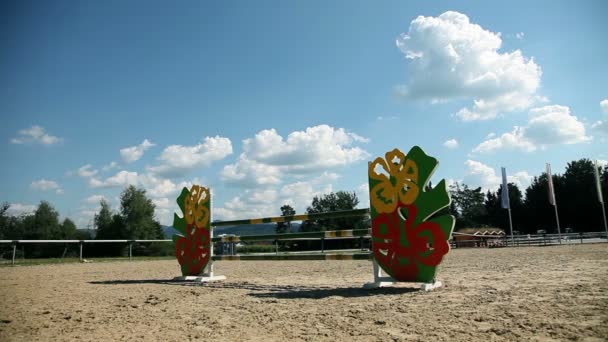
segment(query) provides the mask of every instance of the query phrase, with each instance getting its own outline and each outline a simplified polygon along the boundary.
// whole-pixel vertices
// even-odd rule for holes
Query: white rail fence
[[[508,247],[541,246],[592,243],[608,243],[607,232],[570,233],[568,234],[542,234],[516,235],[512,238],[506,235],[502,236],[489,236],[469,234],[460,234],[455,231],[454,236],[463,235],[468,237],[465,239],[454,239],[450,240],[451,248],[480,247]],[[11,265],[16,264],[16,255],[18,245],[32,244],[79,244],[79,261],[84,262],[83,251],[85,244],[114,243],[119,243],[128,244],[128,256],[131,261],[133,257],[133,245],[137,243],[172,243],[171,239],[165,239],[161,240],[0,240],[0,247],[3,243],[12,245]],[[5,259],[1,255],[0,259]]]

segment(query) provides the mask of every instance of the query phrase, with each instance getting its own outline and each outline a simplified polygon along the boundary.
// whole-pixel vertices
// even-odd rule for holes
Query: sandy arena
[[[117,262],[10,267],[0,267],[0,341],[61,340],[107,341],[114,340],[176,341],[181,340],[274,341],[336,341],[443,340],[458,341],[481,340],[564,340],[605,341],[608,336],[608,244],[498,249],[463,249],[450,251],[438,276],[445,283],[443,288],[427,293],[409,288],[362,290],[360,285],[372,280],[370,261],[293,261],[217,262],[216,273],[228,276],[225,282],[204,285],[176,283],[169,281],[178,274],[177,261]]]

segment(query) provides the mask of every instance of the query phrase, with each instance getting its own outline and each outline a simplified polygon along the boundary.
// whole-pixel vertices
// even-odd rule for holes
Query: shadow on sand
[[[250,292],[247,295],[258,298],[293,299],[309,298],[310,299],[319,299],[331,297],[342,297],[346,298],[376,296],[381,295],[396,295],[420,291],[419,287],[390,287],[371,289],[365,289],[361,287],[340,287],[318,286],[271,285],[256,284],[247,282],[215,282],[203,283],[177,280],[159,279],[144,279],[140,280],[121,280],[91,281],[90,284],[103,285],[130,285],[153,284],[167,285],[190,286],[218,289],[224,289],[245,290]]]

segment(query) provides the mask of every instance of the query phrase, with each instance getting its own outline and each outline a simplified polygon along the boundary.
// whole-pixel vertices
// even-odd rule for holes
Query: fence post
[[[83,262],[83,247],[84,243],[83,240],[80,240],[79,243],[79,261],[82,262]]]
[[[131,262],[132,258],[132,241],[129,241],[129,259]]]
[[[579,232],[581,243],[582,245],[583,243],[583,233],[581,232]]]
[[[323,238],[325,237],[321,238],[321,252],[324,253],[324,242],[325,238]]]
[[[12,260],[12,265],[15,265],[16,252],[17,242],[15,241],[13,241],[13,245]]]

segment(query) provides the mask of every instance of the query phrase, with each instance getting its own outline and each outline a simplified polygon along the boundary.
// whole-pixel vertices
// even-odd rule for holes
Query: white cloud
[[[399,88],[399,93],[407,99],[428,99],[434,103],[455,99],[474,99],[473,108],[463,108],[455,115],[464,121],[493,119],[500,113],[524,110],[540,99],[535,93],[539,87],[542,73],[541,68],[531,59],[525,58],[520,50],[503,53],[499,52],[502,42],[500,34],[489,31],[476,24],[470,22],[467,16],[458,12],[448,11],[437,17],[428,17],[420,16],[412,21],[407,34],[401,34],[396,43],[399,48],[410,62],[410,83]]]
[[[601,135],[608,135],[608,116],[606,116],[603,120],[599,120],[592,124],[591,128],[595,131],[599,133]],[[601,101],[600,104],[601,111],[605,114],[608,114],[608,98]]]
[[[526,131],[528,138],[540,145],[563,144],[573,144],[586,142],[592,139],[586,135],[585,127],[583,123],[579,121],[577,117],[572,115],[569,107],[557,105],[551,105],[538,108],[535,108],[530,111],[531,115]]]
[[[520,33],[516,33],[515,36],[517,39],[522,40],[525,36],[524,32],[518,32]]]
[[[603,113],[608,113],[608,98],[603,100],[600,103],[600,107]]]
[[[247,156],[242,154],[236,164],[230,164],[225,166],[221,174],[223,180],[232,183],[252,186],[255,185],[275,185],[281,183],[282,172],[280,166],[268,165],[253,160],[249,160]]]
[[[304,213],[306,209],[311,203],[314,196],[319,196],[333,192],[333,182],[340,177],[338,174],[326,172],[312,179],[304,181],[298,181],[282,185],[272,186],[262,189],[247,189],[239,196],[233,198],[214,210],[214,218],[225,220],[266,217],[280,215],[280,207],[285,204],[291,205],[295,209],[298,214]],[[361,201],[364,207],[366,202]]]
[[[495,169],[478,161],[468,160],[464,163],[467,167],[467,171],[464,179],[464,183],[472,187],[476,187],[480,186],[484,192],[488,190],[494,191],[498,189],[499,186],[502,182],[502,178],[497,173]],[[528,187],[533,177],[526,171],[518,171],[511,175],[507,174],[507,181],[516,184],[522,192]]]
[[[110,170],[119,168],[119,166],[117,162],[116,161],[112,161],[111,163],[102,167],[102,171],[108,171]]]
[[[498,137],[487,139],[473,149],[473,152],[486,153],[492,152],[503,149],[512,150],[518,150],[529,152],[539,149],[543,149],[550,145],[565,144],[574,144],[587,142],[593,139],[586,132],[584,124],[578,120],[578,118],[570,113],[570,108],[565,106],[555,105],[551,105],[542,107],[531,109],[528,124],[524,127],[515,126],[511,132],[505,133]]]
[[[90,196],[83,201],[89,204],[99,204],[101,200],[103,200],[108,201],[106,197],[102,195],[96,194],[98,195],[94,195]]]
[[[608,165],[608,160],[606,160],[598,159],[597,162],[598,165],[602,167],[604,167]]]
[[[442,144],[449,149],[455,149],[459,146],[459,142],[455,139],[449,139]]]
[[[603,134],[607,134],[608,136],[608,120],[599,120],[591,125],[591,129],[603,135]]]
[[[7,216],[18,216],[30,214],[34,212],[36,210],[37,206],[33,205],[17,203],[10,203],[10,206],[6,212]]]
[[[205,137],[204,142],[193,146],[172,145],[165,148],[158,159],[161,163],[160,165],[148,167],[148,170],[156,174],[166,176],[181,176],[196,168],[209,166],[212,162],[220,160],[233,153],[231,141],[228,138],[217,136],[215,137]]]
[[[532,174],[531,176],[527,171],[519,171],[510,176],[511,175],[507,175],[507,180],[509,183],[513,183],[517,185],[522,192],[522,194],[529,185],[530,185],[533,178]]]
[[[120,154],[122,158],[126,163],[130,163],[134,162],[138,160],[143,156],[144,152],[155,145],[155,144],[146,139],[142,143],[138,145],[120,149]]]
[[[46,132],[44,128],[40,126],[35,125],[27,129],[20,130],[17,137],[10,140],[11,144],[32,144],[37,143],[45,145],[51,145],[56,144],[62,141],[62,138],[55,136],[50,135]]]
[[[98,171],[92,168],[94,167],[90,164],[86,164],[78,169],[77,173],[80,177],[87,178],[95,176],[98,172]]]
[[[496,189],[501,182],[501,178],[497,176],[496,171],[492,168],[478,161],[468,160],[464,162],[468,169],[464,179],[465,184],[476,187],[481,186],[484,191],[488,190],[488,189],[492,190]]]
[[[94,177],[89,179],[89,185],[94,188],[99,188],[122,187],[126,187],[130,185],[138,186],[139,182],[137,172],[133,172],[122,170],[117,173],[113,176],[109,177],[104,180],[99,179]]]
[[[528,152],[534,151],[537,147],[525,137],[525,128],[515,126],[513,131],[505,133],[496,138],[491,138],[483,142],[473,149],[473,152],[486,153],[493,152],[497,150],[503,149],[520,150]]]
[[[31,189],[44,191],[53,190],[58,194],[62,194],[65,192],[64,191],[57,182],[49,180],[44,179],[40,179],[40,180],[33,181],[30,185]]]
[[[363,160],[369,156],[366,151],[358,147],[350,146],[356,142],[367,143],[368,139],[346,131],[342,128],[334,128],[327,125],[308,127],[305,131],[298,131],[290,133],[286,140],[273,129],[260,131],[252,138],[243,140],[243,152],[235,164],[226,165],[222,172],[222,179],[228,182],[238,183],[250,186],[272,184],[279,184],[285,174],[298,174],[320,172],[335,167],[347,165]]]
[[[375,119],[378,121],[386,121],[393,120],[397,119],[397,116],[379,116]]]
[[[166,225],[173,225],[173,214],[178,211],[178,207],[175,199],[171,200],[165,196],[161,198],[155,198],[151,200],[155,206],[155,217],[161,224]]]

